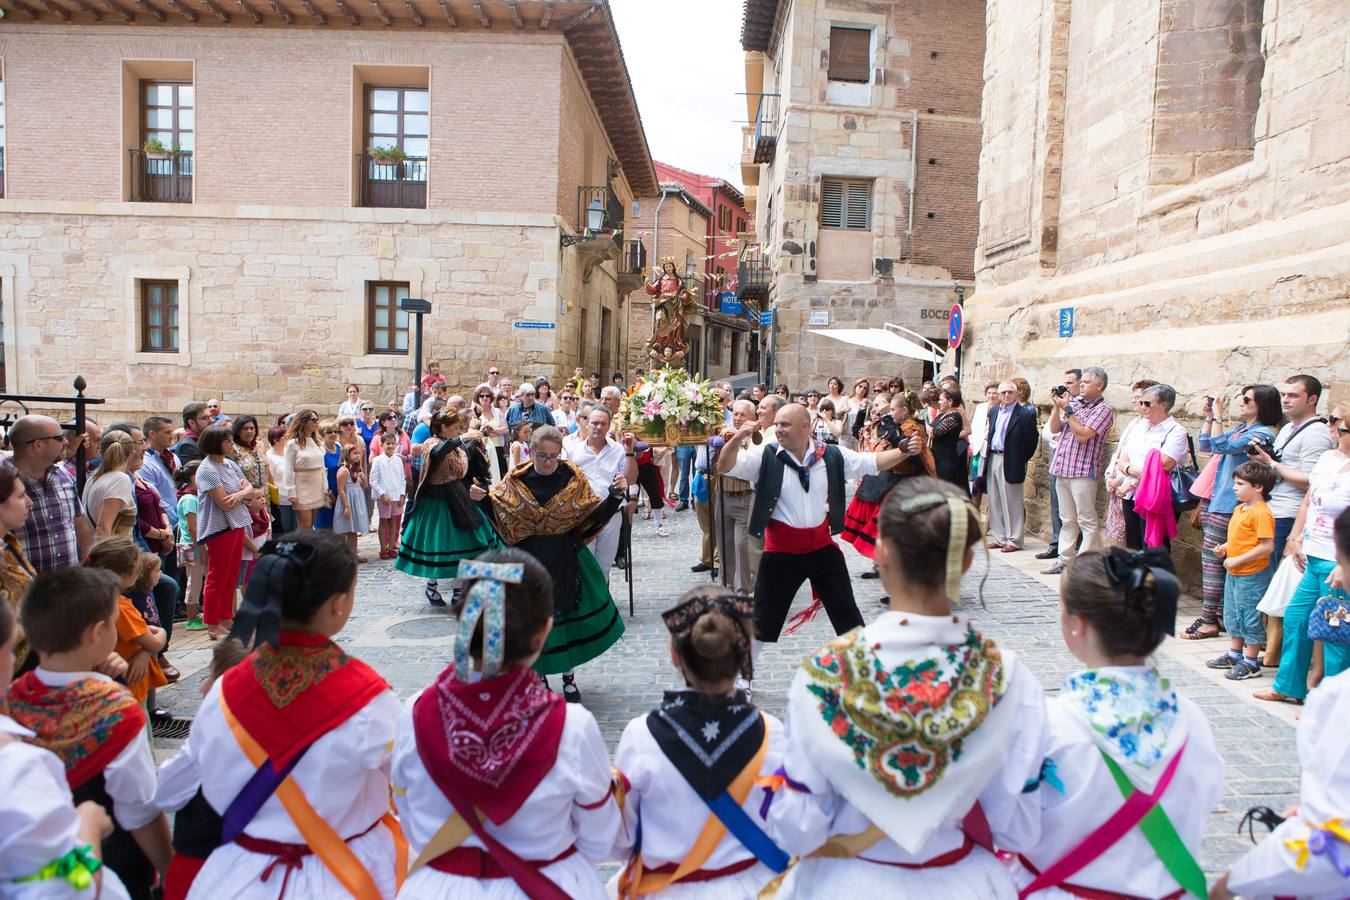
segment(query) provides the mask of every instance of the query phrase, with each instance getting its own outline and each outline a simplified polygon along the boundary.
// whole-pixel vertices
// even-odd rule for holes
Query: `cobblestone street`
[[[603,657],[579,670],[577,682],[612,748],[628,720],[654,706],[663,689],[679,686],[668,656],[668,636],[659,616],[683,591],[707,577],[689,572],[697,553],[698,527],[692,511],[668,515],[669,539],[655,536],[655,520],[634,523],[634,616],[625,618],[628,630],[621,642]],[[1203,708],[1228,766],[1224,801],[1211,818],[1202,862],[1210,872],[1220,871],[1250,844],[1236,835],[1237,822],[1248,807],[1261,804],[1280,810],[1293,803],[1297,789],[1293,727],[1220,686],[1193,664],[1180,664],[1170,653],[1181,643],[1170,639],[1159,659],[1160,668],[1176,688]],[[451,656],[453,619],[444,611],[431,609],[424,601],[422,582],[394,571],[390,562],[374,561],[360,568],[357,609],[339,641],[354,654],[376,667],[403,697],[431,681]],[[985,609],[975,600],[985,563],[980,559],[963,582],[963,596],[979,627],[1002,645],[1014,649],[1046,688],[1053,692],[1078,667],[1059,639],[1057,599],[1052,589],[1001,560],[995,562],[984,588]],[[802,656],[833,636],[824,614],[761,654],[754,700],[769,712],[781,716],[790,680]],[[173,658],[185,675],[181,684],[161,692],[161,703],[178,716],[194,715],[209,655],[204,639],[175,637]],[[869,620],[881,611],[879,581],[855,579],[854,587],[862,613]],[[625,612],[629,593],[621,570],[611,574],[612,591]],[[846,546],[850,570],[858,575],[868,567],[868,561]],[[804,587],[793,609],[803,609],[810,596]],[[374,557],[378,548],[363,541],[363,553]],[[161,752],[175,742],[158,741]]]

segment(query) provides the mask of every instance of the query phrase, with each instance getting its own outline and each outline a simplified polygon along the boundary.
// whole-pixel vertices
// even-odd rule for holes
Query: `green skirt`
[[[455,526],[448,503],[438,497],[428,497],[415,504],[411,519],[404,528],[395,565],[398,570],[417,577],[431,579],[452,579],[458,577],[458,565],[461,560],[475,558],[487,551],[501,546],[500,540],[489,523],[484,519],[476,530],[468,531]]]
[[[555,619],[541,655],[533,667],[541,676],[564,673],[600,656],[623,635],[625,628],[617,607],[609,591],[605,576],[591,552],[585,548],[577,550],[581,574],[581,592],[579,606],[575,611]]]

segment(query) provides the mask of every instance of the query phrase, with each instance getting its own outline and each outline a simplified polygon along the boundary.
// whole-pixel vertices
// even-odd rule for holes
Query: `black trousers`
[[[1122,511],[1125,522],[1126,540],[1127,548],[1133,550],[1145,550],[1145,523],[1143,517],[1136,512],[1132,499],[1122,499]],[[1171,545],[1170,539],[1165,539],[1165,547],[1170,553]]]
[[[853,594],[850,578],[843,553],[837,545],[832,545],[804,554],[764,552],[759,565],[753,600],[756,639],[767,642],[777,641],[788,615],[793,599],[804,582],[808,581],[819,596],[837,634],[841,634],[864,624]]]
[[[161,572],[160,579],[152,589],[152,595],[156,610],[160,619],[160,626],[166,631],[166,638],[165,651],[168,647],[168,642],[172,638],[174,615],[179,595],[179,590],[176,581],[168,575]]]

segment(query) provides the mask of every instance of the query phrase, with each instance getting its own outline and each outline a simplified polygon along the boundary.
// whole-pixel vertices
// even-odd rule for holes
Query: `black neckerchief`
[[[786,465],[795,471],[799,479],[803,492],[809,494],[810,475],[809,471],[816,459],[816,446],[814,440],[808,450],[806,465],[799,464],[788,450],[780,445],[778,452],[778,456]]]
[[[646,718],[648,728],[663,753],[702,799],[709,802],[724,793],[732,782],[754,758],[764,738],[765,720],[741,692],[716,697],[687,690],[665,692],[661,706]]]

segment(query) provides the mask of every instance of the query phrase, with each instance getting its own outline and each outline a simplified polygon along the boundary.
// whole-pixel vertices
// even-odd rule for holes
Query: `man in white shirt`
[[[1325,419],[1317,415],[1317,407],[1322,391],[1322,383],[1313,376],[1301,374],[1290,378],[1280,388],[1282,408],[1289,420],[1280,430],[1273,445],[1277,459],[1273,458],[1256,444],[1250,444],[1252,458],[1273,467],[1278,480],[1270,495],[1268,506],[1275,519],[1275,544],[1271,559],[1273,565],[1278,565],[1304,497],[1309,487],[1309,475],[1323,454],[1334,446],[1330,430],[1319,426]]]
[[[843,529],[845,479],[863,476],[893,467],[919,451],[917,436],[902,447],[878,453],[860,453],[815,441],[811,435],[809,411],[799,404],[786,404],[774,416],[775,443],[765,442],[759,452],[741,452],[742,443],[758,430],[759,422],[748,422],[734,433],[725,436],[728,442],[718,461],[718,471],[756,485],[748,531],[765,537],[765,548],[754,590],[756,645],[778,640],[795,594],[807,579],[839,635],[864,623],[854,598],[844,555],[831,536]]]
[[[591,409],[582,428],[575,434],[565,438],[563,444],[564,458],[578,467],[598,496],[607,496],[615,477],[621,473],[630,483],[638,477],[633,435],[625,432],[622,443],[610,438],[611,417],[608,409],[600,404]],[[607,578],[617,553],[621,529],[622,516],[614,516],[588,546]]]

